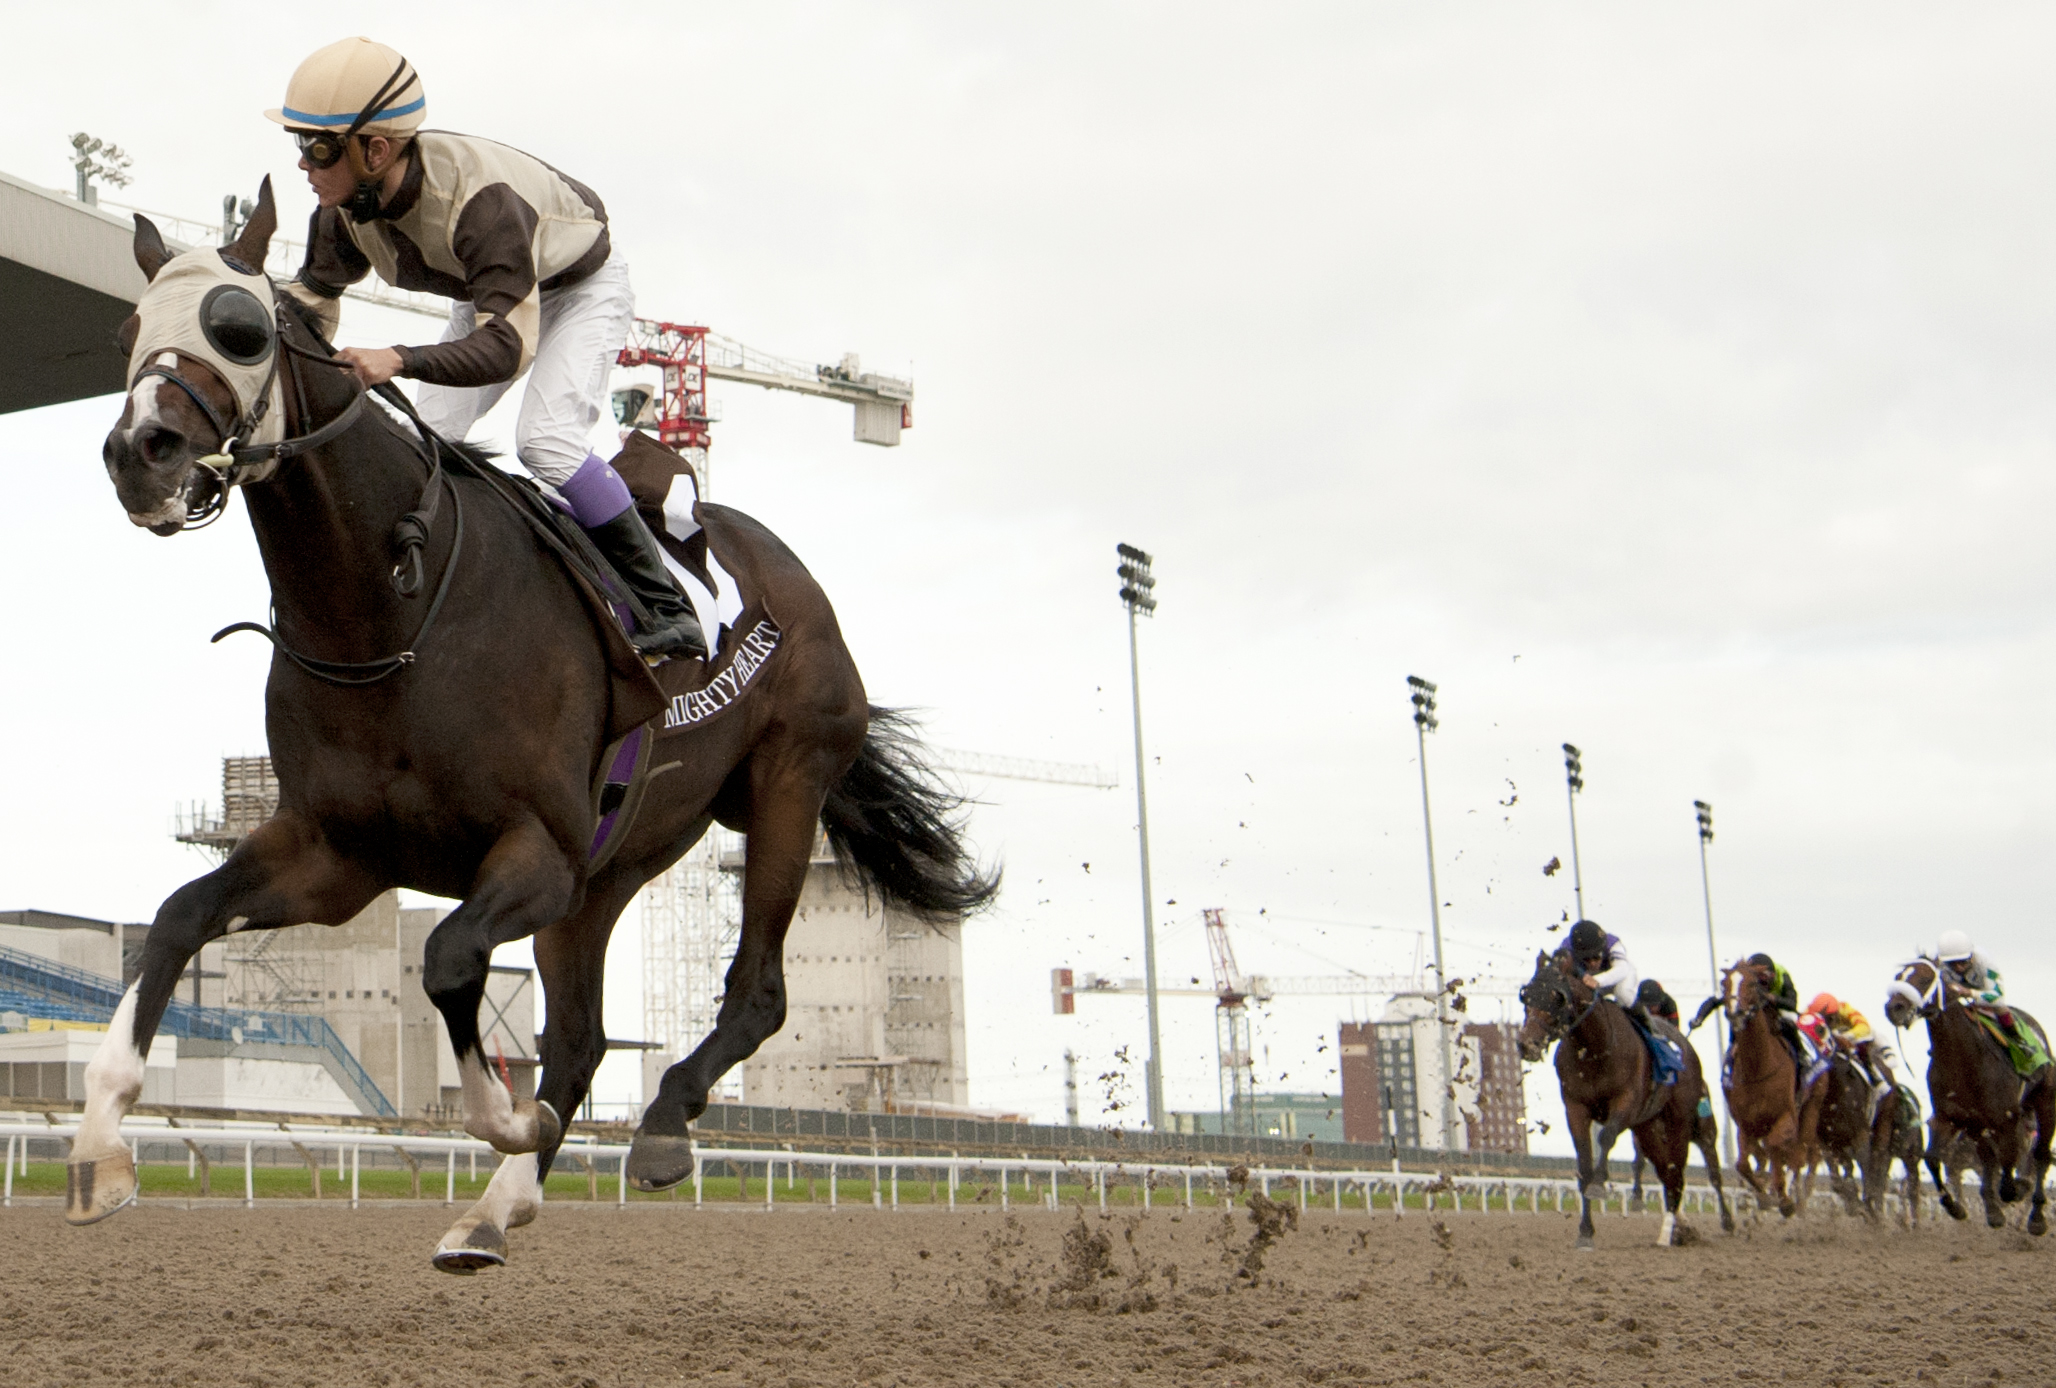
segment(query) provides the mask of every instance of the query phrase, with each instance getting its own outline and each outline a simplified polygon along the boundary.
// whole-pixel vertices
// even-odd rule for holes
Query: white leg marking
[[[1676,1222],[1674,1214],[1666,1212],[1657,1240],[1657,1247],[1669,1247],[1673,1245],[1674,1235]]]
[[[534,1152],[543,1144],[544,1106],[533,1100],[516,1101],[478,1053],[467,1057],[460,1066],[466,1133],[490,1143],[501,1153]]]
[[[74,1142],[72,1160],[92,1160],[128,1150],[119,1133],[120,1122],[142,1091],[146,1056],[137,1050],[132,1039],[139,984],[127,990],[111,1021],[106,1034],[84,1072],[86,1096],[80,1130]]]
[[[533,1154],[517,1154],[504,1157],[481,1197],[443,1236],[433,1261],[445,1271],[468,1272],[504,1262],[506,1254],[505,1232],[532,1222],[539,1213],[543,1195]]]

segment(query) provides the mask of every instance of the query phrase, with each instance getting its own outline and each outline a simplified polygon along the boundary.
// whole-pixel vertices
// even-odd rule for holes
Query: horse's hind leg
[[[641,883],[634,875],[616,870],[591,884],[579,912],[536,933],[532,942],[546,1002],[546,1028],[540,1043],[542,1067],[537,1101],[555,1114],[572,1115],[585,1097],[605,1051],[602,984],[607,944],[620,913]],[[544,1180],[562,1143],[561,1127],[531,1156],[522,1152],[505,1158],[480,1197],[445,1233],[431,1261],[440,1270],[462,1274],[505,1263],[505,1233],[532,1222],[540,1212]]]
[[[2027,1228],[2031,1235],[2039,1237],[2045,1235],[2048,1227],[2045,1212],[2047,1176],[2051,1160],[2052,1127],[2056,1127],[2056,1091],[2050,1088],[2051,1081],[2045,1077],[2043,1091],[2037,1102],[2037,1133],[2031,1152],[2032,1176],[2031,1207]]]
[[[461,1078],[466,1132],[504,1153],[531,1152],[554,1144],[561,1135],[561,1115],[534,1100],[516,1100],[491,1072],[478,1026],[493,947],[531,935],[568,914],[577,883],[567,852],[551,839],[539,821],[527,819],[508,829],[487,853],[465,901],[433,930],[426,944],[422,977],[424,989],[443,1017]]]
[[[1710,1116],[1698,1122],[1695,1140],[1701,1152],[1711,1185],[1715,1192],[1723,1229],[1731,1235],[1734,1231],[1734,1218],[1725,1193],[1718,1149],[1718,1122]]]
[[[743,889],[743,922],[714,1031],[687,1057],[668,1068],[635,1133],[627,1168],[628,1182],[643,1191],[666,1190],[692,1174],[689,1122],[705,1111],[710,1090],[728,1070],[749,1056],[784,1024],[786,1008],[782,953],[784,940],[805,883],[824,799],[823,779],[804,768],[815,757],[796,753],[800,768],[752,774]]]
[[[382,886],[331,852],[311,829],[283,814],[256,829],[220,868],[176,890],[159,909],[144,946],[141,976],[126,992],[101,1043],[85,1070],[86,1096],[81,1124],[67,1161],[66,1219],[73,1224],[91,1223],[112,1214],[135,1200],[136,1178],[131,1153],[119,1134],[122,1118],[140,1095],[148,1050],[183,972],[201,946],[236,930],[276,928],[306,922],[339,923],[363,908]]]

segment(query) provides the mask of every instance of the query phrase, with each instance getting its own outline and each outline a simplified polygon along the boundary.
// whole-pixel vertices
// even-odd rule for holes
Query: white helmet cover
[[[1962,930],[1950,930],[1942,933],[1937,942],[1936,959],[1946,963],[1961,962],[1972,957],[1974,949],[1970,936]]]

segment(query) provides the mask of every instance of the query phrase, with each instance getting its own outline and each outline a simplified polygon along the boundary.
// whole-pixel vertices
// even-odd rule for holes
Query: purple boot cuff
[[[596,455],[590,455],[572,476],[559,486],[558,490],[568,503],[573,514],[582,527],[592,529],[614,519],[630,508],[634,501],[626,485],[615,471]]]

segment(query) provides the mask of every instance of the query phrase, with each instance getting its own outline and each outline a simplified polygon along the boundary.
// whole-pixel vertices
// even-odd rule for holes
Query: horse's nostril
[[[142,430],[136,440],[137,451],[150,463],[160,463],[175,456],[186,440],[176,431],[153,425]]]

